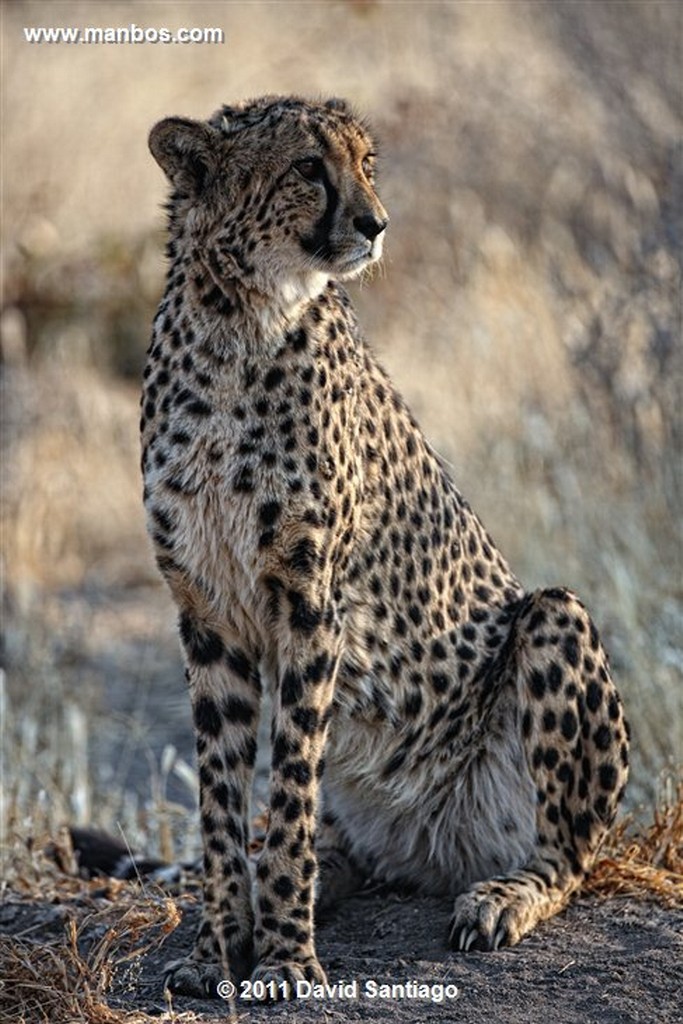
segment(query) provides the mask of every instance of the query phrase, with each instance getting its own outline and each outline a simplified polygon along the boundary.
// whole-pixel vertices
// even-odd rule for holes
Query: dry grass
[[[107,1005],[106,998],[115,972],[146,952],[159,940],[150,938],[151,929],[166,931],[176,926],[155,906],[144,907],[136,893],[134,907],[107,909],[88,917],[80,929],[71,917],[65,927],[65,938],[59,942],[38,944],[13,937],[0,936],[0,958],[3,964],[3,978],[0,987],[0,1011],[6,1024],[73,1024],[76,1020],[93,1024],[142,1024],[163,1019],[189,1024],[197,1019],[193,1013],[161,1017],[113,1009]],[[87,960],[78,948],[82,929],[105,925],[106,934],[88,951]]]
[[[109,881],[89,882],[59,874],[50,858],[25,848],[23,871],[15,861],[12,893],[5,892],[6,907],[14,900],[58,906],[62,912],[63,928],[59,936],[51,940],[37,939],[43,929],[38,924],[27,930],[35,936],[30,938],[24,935],[0,936],[0,961],[4,965],[0,987],[0,1015],[7,1024],[72,1024],[83,1021],[89,1024],[136,1024],[161,1019],[139,1012],[124,1012],[108,1006],[108,997],[114,978],[129,972],[132,985],[142,956],[159,946],[180,921],[180,912],[175,902],[164,894],[140,890],[140,886]],[[178,1014],[162,1018],[188,1024],[197,1018],[191,1014]]]
[[[683,779],[674,784],[672,779],[672,793],[655,809],[653,822],[644,829],[634,830],[633,821],[625,819],[614,828],[605,845],[604,851],[584,886],[584,892],[605,897],[623,896],[638,899],[651,899],[666,907],[683,909]]]

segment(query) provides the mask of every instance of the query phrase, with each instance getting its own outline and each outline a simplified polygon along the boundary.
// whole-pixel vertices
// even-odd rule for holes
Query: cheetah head
[[[269,295],[294,286],[302,294],[321,291],[329,278],[350,279],[381,258],[387,215],[377,195],[374,182],[375,148],[368,130],[340,99],[317,104],[296,98],[267,97],[235,107],[222,106],[206,123],[174,117],[161,121],[150,131],[150,150],[172,183],[171,233],[204,261],[216,283],[223,287],[236,282]]]

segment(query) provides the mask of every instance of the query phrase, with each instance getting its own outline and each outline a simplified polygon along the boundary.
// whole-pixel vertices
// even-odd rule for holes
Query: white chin
[[[320,271],[314,271],[296,275],[284,280],[280,287],[282,300],[285,307],[291,307],[300,302],[315,298],[322,293],[328,282],[330,274]]]
[[[348,280],[357,276],[369,266],[373,264],[376,260],[372,255],[364,255],[347,261],[336,268],[333,275],[342,280]]]

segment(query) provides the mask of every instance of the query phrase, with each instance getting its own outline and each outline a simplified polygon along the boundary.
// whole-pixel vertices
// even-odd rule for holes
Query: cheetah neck
[[[309,304],[322,294],[330,281],[329,274],[319,271],[293,272],[271,278],[263,274],[247,275],[242,268],[229,277],[225,275],[212,258],[202,260],[202,273],[193,277],[190,287],[193,292],[191,305],[199,310],[204,331],[214,335],[223,347],[229,340],[236,349],[242,349],[251,354],[267,354],[269,347],[276,348],[281,342],[282,336],[297,325]]]
[[[274,286],[263,291],[259,289],[244,289],[243,303],[249,319],[256,329],[260,342],[270,339],[278,339],[300,320],[302,314],[306,307],[323,293],[329,281],[329,276],[323,272],[314,271],[307,274],[294,274],[281,280]]]

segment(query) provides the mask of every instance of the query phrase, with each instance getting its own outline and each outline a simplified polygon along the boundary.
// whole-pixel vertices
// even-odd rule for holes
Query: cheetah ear
[[[152,129],[149,136],[149,147],[152,154],[174,187],[184,192],[197,195],[202,191],[214,173],[217,164],[216,143],[220,134],[205,123],[177,117],[171,117],[158,122]]]
[[[352,112],[350,105],[345,99],[337,97],[332,97],[326,101],[324,105],[329,110],[347,114],[351,114]]]

